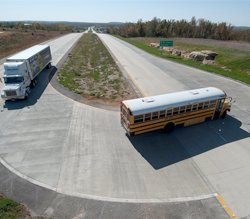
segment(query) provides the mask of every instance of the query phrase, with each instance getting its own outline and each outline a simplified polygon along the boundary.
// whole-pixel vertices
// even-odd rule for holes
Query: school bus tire
[[[222,115],[221,118],[224,119],[225,119],[225,118],[227,114],[227,110],[225,110]]]
[[[166,124],[164,128],[164,132],[166,133],[170,133],[174,130],[175,126],[175,124],[171,122],[171,123]]]

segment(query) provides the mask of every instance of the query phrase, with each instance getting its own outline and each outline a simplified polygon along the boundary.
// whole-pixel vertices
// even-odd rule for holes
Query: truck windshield
[[[22,77],[4,77],[4,82],[7,83],[18,83],[22,82]]]

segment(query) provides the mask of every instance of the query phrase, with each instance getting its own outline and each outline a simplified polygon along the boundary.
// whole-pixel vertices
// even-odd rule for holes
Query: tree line
[[[67,31],[71,31],[71,30],[75,31],[79,30],[79,31],[83,30],[87,30],[89,26],[94,26],[97,28],[101,28],[105,31],[111,24],[113,27],[117,27],[126,24],[124,23],[119,22],[101,23],[79,22],[57,22],[43,21],[35,22],[29,21],[31,22],[0,22],[0,28],[15,28],[21,30],[26,30],[30,29],[35,30],[40,30]]]
[[[28,30],[42,30],[53,31],[70,32],[74,30],[74,28],[73,26],[62,23],[51,23],[45,24],[38,22],[31,23],[15,22],[0,22],[0,26],[4,31],[4,28],[12,28],[23,31]]]
[[[208,20],[202,19],[197,19],[193,16],[190,21],[184,19],[180,20],[161,20],[155,17],[150,21],[143,22],[141,18],[137,23],[127,23],[124,25],[117,27],[111,26],[105,30],[107,33],[119,35],[126,38],[131,37],[173,37],[196,38],[204,38],[220,40],[234,40],[245,41],[250,42],[250,29],[235,29],[232,25],[225,22],[217,23],[213,23]]]

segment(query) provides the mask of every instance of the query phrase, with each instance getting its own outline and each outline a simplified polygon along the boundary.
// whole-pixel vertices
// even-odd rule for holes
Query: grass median
[[[174,56],[165,51],[162,51],[156,48],[150,46],[150,43],[159,43],[160,40],[167,40],[169,39],[147,38],[148,37],[142,38],[123,38],[119,36],[115,36],[151,54],[177,62],[191,66],[200,69],[210,72],[212,72],[228,77],[241,81],[247,84],[250,84],[250,51],[245,51],[231,48],[209,45],[202,45],[179,42],[173,44],[179,49],[187,51],[187,52],[196,51],[207,50],[211,50],[219,54],[215,60],[218,66],[209,65],[205,65],[200,62],[189,60],[179,56]]]
[[[58,80],[63,86],[89,100],[100,102],[110,105],[119,105],[121,100],[127,99],[131,99],[136,97],[132,89],[129,84],[123,76],[110,54],[97,35],[92,33],[85,33],[81,38],[77,44],[72,52],[74,58],[68,58],[58,73]]]
[[[29,218],[30,214],[28,210],[22,205],[11,199],[8,199],[0,195],[0,218],[5,219],[5,218],[8,219],[25,218]]]

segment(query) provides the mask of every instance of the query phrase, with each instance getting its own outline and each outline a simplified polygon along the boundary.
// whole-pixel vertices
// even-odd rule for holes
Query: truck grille
[[[8,96],[16,96],[16,91],[5,91],[7,97]]]

